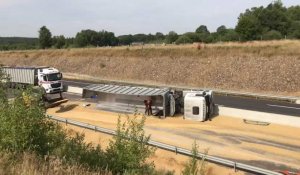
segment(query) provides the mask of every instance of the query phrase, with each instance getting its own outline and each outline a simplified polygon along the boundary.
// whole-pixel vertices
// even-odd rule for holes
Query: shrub
[[[177,44],[183,44],[192,43],[193,41],[188,37],[184,35],[180,36],[175,42]]]
[[[109,144],[107,151],[107,162],[110,170],[114,173],[123,173],[128,171],[134,174],[149,174],[153,168],[153,164],[147,164],[146,159],[150,156],[154,154],[155,148],[148,145],[147,144],[151,136],[146,136],[143,128],[146,118],[144,115],[139,122],[136,115],[132,118],[127,117],[127,122],[121,123],[120,116],[118,120],[117,130],[117,134]]]
[[[80,165],[91,170],[100,170],[106,168],[107,165],[105,161],[105,154],[101,149],[100,144],[95,147],[90,143],[85,144],[84,139],[84,134],[80,134],[76,132],[74,136],[69,136],[56,151],[55,155],[56,155],[62,159],[64,163],[67,163],[71,165]]]
[[[282,35],[279,31],[273,30],[267,32],[262,36],[264,40],[277,40],[282,39]]]
[[[18,93],[14,100],[10,103],[8,103],[8,100],[5,101],[1,100],[0,111],[0,150],[8,150],[12,152],[17,152],[31,151],[35,152],[39,155],[44,155],[48,154],[54,150],[64,138],[64,135],[62,131],[59,126],[47,120],[46,121],[45,110],[38,105],[39,100],[35,100],[34,98],[40,98],[37,96],[28,96],[25,94],[31,94],[32,89],[28,89]],[[5,99],[7,99],[6,96],[2,94],[1,96]]]
[[[199,152],[198,150],[198,146],[196,142],[195,141],[192,147],[192,153],[193,157],[186,163],[183,171],[182,172],[183,175],[205,175],[206,173],[206,165],[205,156],[202,158],[200,162],[199,161],[197,157]],[[207,154],[208,150],[205,150],[205,155]]]

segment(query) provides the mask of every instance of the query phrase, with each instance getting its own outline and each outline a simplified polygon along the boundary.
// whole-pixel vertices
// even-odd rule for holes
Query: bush
[[[127,121],[122,124],[120,116],[118,120],[117,130],[117,134],[109,144],[106,155],[107,157],[108,168],[114,173],[123,173],[128,171],[135,174],[150,174],[153,169],[153,164],[147,164],[146,159],[150,156],[154,154],[155,148],[148,145],[147,144],[151,136],[146,136],[143,128],[145,123],[146,118],[144,115],[140,121],[138,121],[136,114],[132,119],[127,116]]]
[[[192,147],[192,151],[193,157],[189,160],[187,164],[185,164],[184,170],[182,172],[183,175],[205,175],[206,173],[206,164],[205,157],[202,158],[200,162],[199,161],[197,157],[199,152],[198,150],[198,146],[195,141]],[[205,154],[207,154],[208,150],[207,151],[206,149]]]
[[[193,41],[188,37],[184,35],[180,36],[175,42],[177,44],[183,44],[192,43]]]
[[[32,94],[31,89],[29,88],[21,93],[19,92],[14,100],[10,103],[8,103],[8,100],[3,101],[3,99],[7,99],[5,94],[2,93],[1,97],[3,98],[1,102],[0,109],[0,150],[6,150],[18,153],[26,151],[35,152],[39,155],[44,155],[48,154],[54,150],[60,143],[64,139],[64,135],[62,131],[59,126],[47,120],[46,121],[45,110],[38,105],[39,100],[35,100],[34,98],[40,98],[37,96],[28,96],[25,94]]]
[[[282,35],[279,31],[273,30],[267,32],[262,36],[264,40],[277,40],[282,39]]]
[[[90,143],[86,144],[84,141],[84,134],[80,134],[76,132],[74,136],[69,136],[56,151],[55,155],[56,155],[62,159],[64,163],[67,163],[73,165],[80,165],[91,170],[100,170],[106,168],[107,164],[105,160],[105,154],[101,149],[100,144],[95,147]],[[73,135],[70,132],[69,135]]]

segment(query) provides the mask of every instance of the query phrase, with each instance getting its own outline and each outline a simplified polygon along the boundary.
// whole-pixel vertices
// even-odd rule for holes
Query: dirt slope
[[[7,65],[44,65],[53,66],[58,68],[65,73],[75,73],[75,75],[88,75],[102,79],[117,80],[169,85],[180,85],[221,89],[226,90],[230,90],[277,93],[296,95],[300,95],[300,41],[288,41],[236,43],[213,44],[204,46],[199,50],[195,45],[177,46],[152,46],[104,48],[77,49],[57,50],[19,51],[14,51],[0,52],[0,63]]]

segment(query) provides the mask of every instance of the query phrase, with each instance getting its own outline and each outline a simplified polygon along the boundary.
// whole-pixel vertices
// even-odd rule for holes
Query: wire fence
[[[229,160],[213,156],[208,155],[203,153],[198,153],[197,158],[200,159],[204,159],[209,162],[233,168],[235,171],[238,170],[259,175],[282,175],[281,173],[249,165]],[[48,115],[48,118],[55,121],[76,126],[87,129],[106,134],[112,135],[116,135],[116,132],[113,130],[81,122],[69,119]],[[185,155],[186,156],[193,157],[192,151],[187,149],[167,144],[151,140],[146,144],[159,148],[160,149],[161,149],[173,152],[177,154]]]

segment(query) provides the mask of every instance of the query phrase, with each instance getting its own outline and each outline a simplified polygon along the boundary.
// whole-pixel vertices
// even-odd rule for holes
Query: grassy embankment
[[[0,63],[7,65],[44,65],[53,66],[65,73],[65,77],[72,78],[91,79],[95,77],[100,80],[105,80],[128,81],[138,83],[169,85],[179,85],[228,90],[290,95],[300,96],[300,41],[292,40],[286,40],[284,41],[279,41],[236,43],[229,43],[209,44],[199,49],[194,45],[168,46],[158,46],[152,45],[132,47],[96,48],[56,50],[12,51],[0,52]]]

